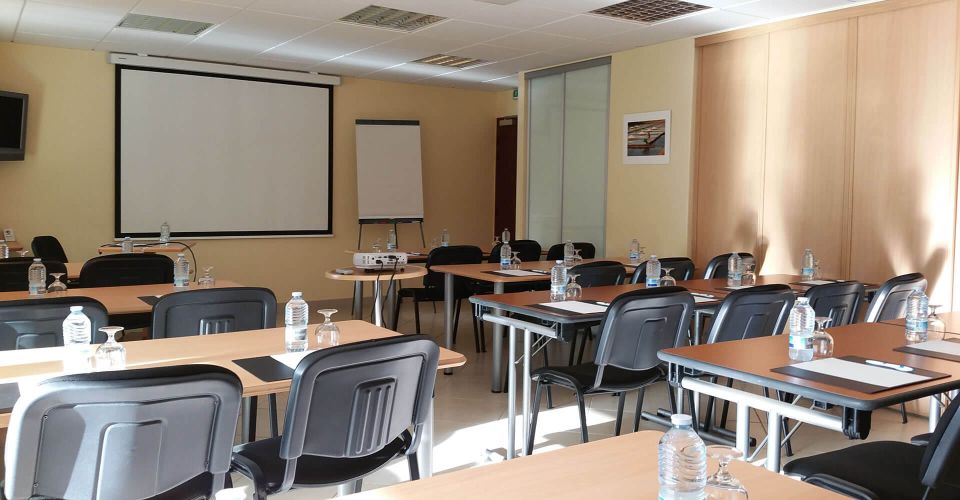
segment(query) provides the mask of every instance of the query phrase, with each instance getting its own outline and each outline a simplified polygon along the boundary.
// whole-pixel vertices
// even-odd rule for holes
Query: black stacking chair
[[[272,291],[266,288],[248,287],[202,289],[183,291],[165,295],[154,304],[152,312],[151,333],[154,339],[215,334],[271,328],[277,324],[277,301]],[[256,426],[257,396],[244,398],[244,439],[251,442],[256,439]],[[275,394],[270,394],[268,407],[271,436],[278,435],[277,399]]]
[[[955,399],[947,408],[930,439],[929,444],[920,446],[894,441],[881,441],[858,444],[837,450],[794,460],[784,466],[785,473],[801,476],[804,481],[856,499],[869,500],[893,499],[904,500],[932,500],[960,498],[960,477],[956,472],[960,466],[960,419],[956,415],[960,400]]]
[[[0,259],[0,291],[25,291],[29,290],[28,270],[33,261],[33,257],[15,257],[7,259]],[[54,280],[52,273],[63,273],[65,277],[61,280],[66,284],[66,266],[62,262],[52,261],[42,261],[47,271],[47,285],[51,284]]]
[[[68,262],[65,252],[61,244],[57,238],[53,236],[36,236],[31,242],[31,248],[34,255],[44,260],[48,260],[66,263]]]
[[[569,269],[568,274],[578,274],[577,283],[584,288],[619,285],[624,282],[626,275],[625,267],[619,262],[615,261],[596,261],[578,265]],[[577,341],[582,337],[576,362],[581,364],[588,338],[592,336],[591,328],[597,324],[578,324],[574,326],[571,336],[569,361],[569,365],[574,365],[574,354],[577,350]],[[552,408],[552,402],[548,406]]]
[[[426,267],[428,272],[423,279],[423,287],[415,288],[402,287],[397,295],[397,303],[394,309],[393,325],[395,330],[398,322],[400,307],[404,298],[412,299],[414,307],[416,334],[421,333],[420,315],[419,306],[421,302],[443,302],[445,293],[444,274],[430,271],[431,267],[437,265],[472,264],[482,263],[483,259],[482,251],[479,247],[466,245],[439,247],[431,250],[427,257]],[[455,313],[454,324],[454,341],[456,337],[463,298],[471,297],[474,288],[472,281],[461,278],[455,276],[454,283]],[[485,351],[485,341],[479,329],[476,317],[472,315],[473,319],[476,352]]]
[[[350,483],[354,492],[359,490],[363,477],[379,469],[395,458],[406,456],[411,478],[419,479],[417,449],[433,394],[440,349],[430,337],[423,335],[407,335],[369,341],[346,344],[311,353],[300,362],[292,377],[283,436],[240,445],[234,449],[234,469],[251,479],[255,486],[254,498],[258,500],[292,488],[311,487]]]
[[[669,268],[673,269],[670,275],[679,281],[693,279],[695,264],[689,257],[668,257],[662,259],[658,258],[661,264],[661,277],[665,274],[662,269]],[[637,266],[631,278],[631,284],[636,284],[645,282],[646,276],[646,263],[644,262]]]
[[[657,352],[662,349],[675,347],[686,344],[686,334],[694,307],[694,298],[680,286],[638,290],[622,294],[612,301],[603,320],[596,354],[593,362],[569,366],[545,367],[535,370],[532,375],[537,382],[535,403],[526,446],[528,453],[532,451],[543,387],[555,385],[573,390],[576,394],[579,411],[582,443],[588,441],[584,396],[592,394],[618,394],[619,400],[615,434],[620,434],[626,392],[639,390],[634,429],[638,428],[644,388],[662,379],[664,375]]]
[[[583,259],[591,259],[595,258],[596,252],[596,248],[592,243],[586,242],[573,242],[574,248],[580,250],[580,254]],[[559,243],[551,246],[548,250],[546,260],[551,261],[560,260],[564,259],[564,247],[565,243]]]
[[[172,367],[97,372],[63,376],[45,380],[19,398],[13,410],[6,444],[4,494],[7,499],[49,498],[210,498],[223,487],[230,468],[231,450],[239,411],[242,386],[237,376],[225,368],[207,365],[183,365]]]
[[[732,254],[731,253],[727,253],[716,256],[709,261],[705,267],[703,279],[726,278],[728,273],[728,260]],[[739,252],[740,257],[742,258],[745,264],[750,263],[756,264],[755,258],[751,253]]]
[[[819,285],[811,287],[803,294],[807,298],[817,317],[830,317],[831,321],[830,326],[836,327],[848,325],[856,321],[860,305],[863,301],[865,293],[863,284],[856,282],[844,282]]]
[[[0,301],[0,350],[8,350],[63,346],[62,323],[70,313],[70,306],[83,306],[83,312],[91,321],[91,342],[100,344],[106,340],[105,334],[98,332],[99,328],[109,325],[107,311],[99,301],[85,297],[57,297],[53,298]]]
[[[81,288],[173,283],[173,261],[167,256],[154,253],[132,253],[130,254],[115,254],[98,256],[85,262],[80,271],[79,284]]]
[[[515,240],[509,242],[513,252],[518,252],[518,256],[522,262],[540,261],[542,248],[540,244],[533,240]],[[500,250],[503,244],[501,243],[494,246],[488,258],[488,263],[500,263]]]

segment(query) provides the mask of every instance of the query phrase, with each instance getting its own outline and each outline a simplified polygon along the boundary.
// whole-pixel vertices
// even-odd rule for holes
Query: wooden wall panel
[[[757,244],[761,203],[765,116],[768,35],[763,35],[700,48],[698,104],[698,141],[695,202],[694,258],[700,268],[714,255],[735,251],[754,251]]]
[[[798,273],[804,248],[813,248],[825,275],[842,277],[844,216],[849,166],[845,156],[849,57],[848,37],[855,35],[855,25],[846,20],[832,22],[771,33],[769,45],[769,75],[767,101],[765,159],[760,253],[764,255],[762,273]]]
[[[880,281],[899,273],[922,271],[933,285],[932,303],[949,304],[952,288],[957,181],[956,177],[957,109],[957,2],[952,0],[860,17],[858,21],[858,43],[856,117],[851,244],[851,276],[858,280]]]

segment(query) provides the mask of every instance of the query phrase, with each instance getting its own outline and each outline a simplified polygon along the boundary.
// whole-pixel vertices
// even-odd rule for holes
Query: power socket
[[[16,241],[14,231],[12,228],[4,228],[3,231],[4,240],[9,241]]]

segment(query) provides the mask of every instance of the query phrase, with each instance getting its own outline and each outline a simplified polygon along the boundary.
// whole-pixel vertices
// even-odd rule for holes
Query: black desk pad
[[[142,296],[138,297],[140,300],[147,304],[151,306],[155,305],[160,299],[159,297],[149,295],[147,296]]]
[[[547,304],[538,304],[530,304],[528,307],[549,311],[549,312],[565,316],[576,317],[592,314],[605,314],[605,312],[601,313],[579,313],[559,308],[552,307]],[[601,301],[581,299],[576,301],[592,304],[599,305],[609,308],[609,305],[600,304]]]
[[[261,380],[266,382],[270,382],[293,379],[294,370],[280,362],[269,356],[263,356],[234,360],[233,362]]]
[[[956,355],[928,350],[914,348],[909,345],[905,345],[894,349],[896,351],[902,352],[915,355],[940,359],[956,362],[960,362],[960,356]],[[956,343],[960,343],[960,339],[943,339],[944,341]]]
[[[497,271],[483,271],[484,273],[502,277],[513,278],[534,278],[538,276],[544,276],[549,275],[549,272],[543,273],[533,270],[521,270],[524,271],[534,273],[533,275],[519,276],[512,275],[510,274],[506,274],[501,271]]]
[[[789,365],[771,369],[774,372],[803,379],[835,386],[864,393],[871,394],[906,386],[948,377],[948,374],[920,369],[913,366],[912,374],[927,377],[927,379],[888,387],[880,386],[846,378],[838,377],[799,368],[794,365]],[[867,365],[865,358],[854,356],[842,356],[838,359]],[[880,366],[876,368],[885,368]]]

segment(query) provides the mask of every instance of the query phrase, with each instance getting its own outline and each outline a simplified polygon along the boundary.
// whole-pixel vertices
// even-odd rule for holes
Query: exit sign
[[[514,88],[513,91],[512,96],[514,100],[517,100],[519,95],[519,90],[518,88]]]

